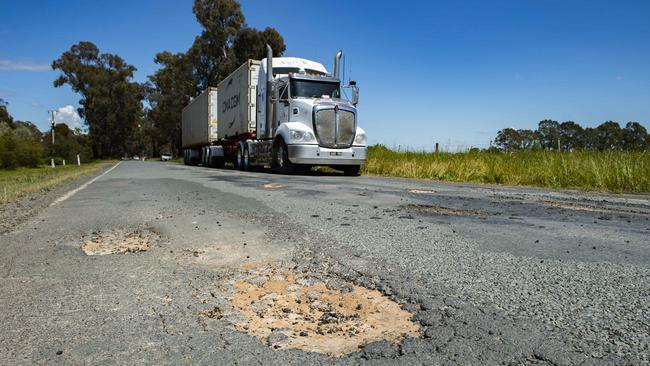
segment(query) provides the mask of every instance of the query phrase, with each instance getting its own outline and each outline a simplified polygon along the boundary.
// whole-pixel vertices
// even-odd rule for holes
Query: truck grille
[[[324,109],[316,110],[314,114],[314,129],[320,146],[338,148],[346,148],[351,146],[355,136],[356,128],[355,113],[347,110],[335,108]]]

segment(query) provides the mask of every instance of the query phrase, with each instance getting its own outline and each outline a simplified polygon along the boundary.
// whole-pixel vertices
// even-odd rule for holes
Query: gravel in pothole
[[[257,270],[249,270],[246,278],[236,281],[234,285],[235,293],[232,300],[233,306],[244,316],[245,321],[236,325],[237,329],[256,337],[274,349],[284,349],[295,348],[310,352],[316,352],[336,357],[357,351],[364,345],[376,341],[386,341],[397,343],[406,337],[420,337],[420,325],[411,321],[412,314],[402,309],[399,304],[377,291],[336,280],[326,282],[287,271],[282,271],[269,267]]]
[[[85,241],[81,246],[81,250],[87,255],[102,255],[122,253],[130,253],[148,251],[152,242],[158,239],[158,235],[150,230],[137,230],[133,231],[115,230],[108,232],[95,232],[90,240]]]

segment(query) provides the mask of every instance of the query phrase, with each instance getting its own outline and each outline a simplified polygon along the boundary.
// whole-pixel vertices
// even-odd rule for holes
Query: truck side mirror
[[[351,103],[356,107],[359,101],[359,89],[355,81],[350,81],[350,86],[352,93]]]

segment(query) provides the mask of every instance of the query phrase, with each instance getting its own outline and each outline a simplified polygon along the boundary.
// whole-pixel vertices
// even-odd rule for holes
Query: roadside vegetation
[[[367,162],[363,169],[363,174],[441,180],[459,182],[470,182],[512,185],[523,185],[556,188],[571,188],[615,192],[650,192],[650,152],[632,151],[578,151],[564,152],[537,150],[507,152],[495,150],[487,151],[476,150],[457,153],[413,152],[397,152],[380,145],[370,148]]]
[[[615,192],[650,192],[650,136],[644,126],[637,122],[628,122],[622,129],[618,122],[607,121],[595,127],[584,128],[574,121],[559,122],[551,120],[542,120],[536,130],[506,128],[498,132],[491,148],[483,150],[475,148],[465,152],[397,152],[380,145],[369,148],[369,157],[363,169],[364,174],[452,181],[534,186],[554,188],[571,188]]]
[[[75,165],[58,166],[54,169],[49,166],[42,166],[34,168],[23,167],[10,170],[0,170],[0,204],[12,202],[30,195],[36,192],[52,188],[59,185],[80,177],[94,173],[112,163],[112,161],[96,161],[79,166]]]
[[[72,130],[65,124],[59,124],[54,127],[54,131],[56,139],[52,146],[51,131],[43,133],[32,123],[28,121],[17,121],[7,112],[7,103],[0,98],[0,169],[14,169],[20,167],[28,167],[35,168],[40,165],[47,164],[53,159],[57,165],[65,161],[72,163],[77,161],[77,154],[82,163],[91,161],[93,156],[88,136],[78,129]]]

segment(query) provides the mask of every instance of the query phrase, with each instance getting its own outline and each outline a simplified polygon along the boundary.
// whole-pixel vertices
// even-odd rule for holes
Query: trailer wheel
[[[294,164],[289,161],[288,156],[288,151],[287,146],[282,138],[278,138],[274,144],[273,151],[272,164],[276,171],[285,174],[290,174],[294,172],[295,168]]]
[[[248,145],[247,144],[244,146],[243,157],[243,161],[242,159],[243,165],[243,169],[241,170],[247,170],[245,171],[251,170],[250,161],[250,154]]]
[[[234,162],[235,169],[242,170],[243,170],[243,150],[242,152],[241,144],[238,144],[235,157]]]

